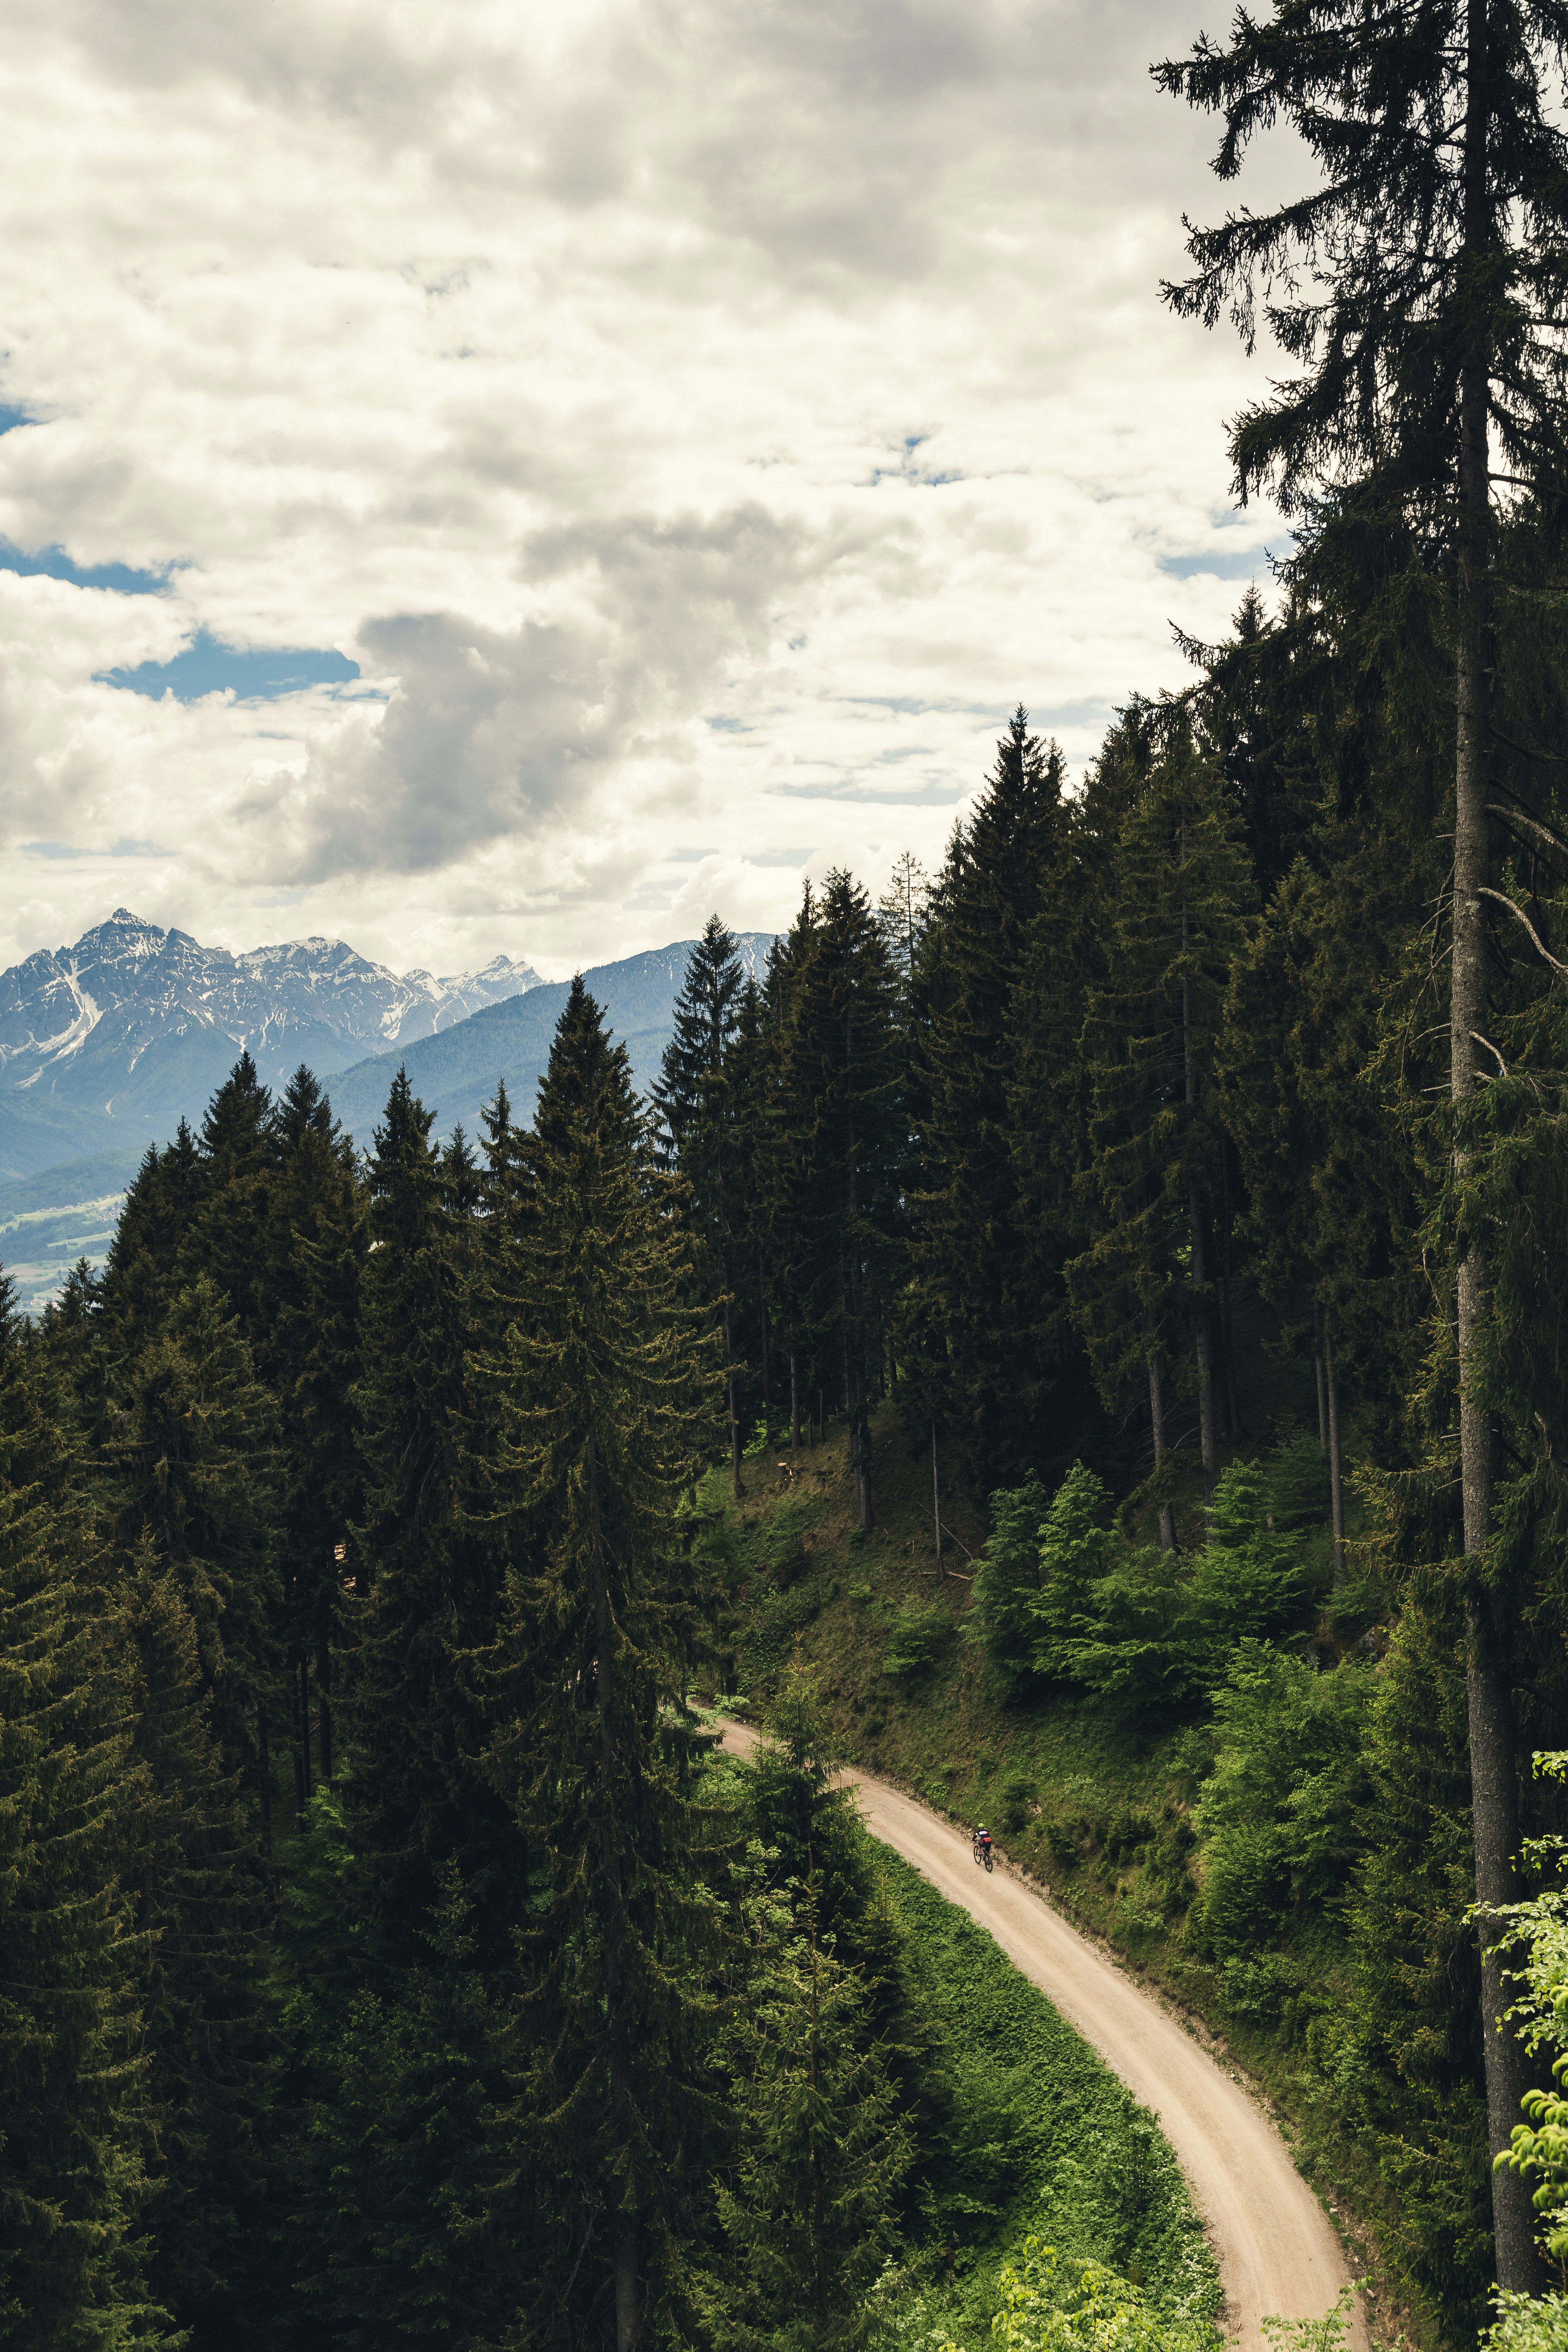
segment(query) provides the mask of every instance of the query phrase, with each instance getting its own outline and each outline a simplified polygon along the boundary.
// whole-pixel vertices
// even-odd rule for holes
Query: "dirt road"
[[[999,1864],[989,1877],[975,1867],[964,1835],[910,1797],[857,1769],[843,1777],[857,1788],[866,1826],[913,1864],[945,1897],[965,1907],[1100,2054],[1138,2099],[1154,2112],[1182,2167],[1216,2254],[1227,2300],[1226,2330],[1248,2352],[1264,2344],[1260,2323],[1265,2316],[1319,2317],[1352,2274],[1341,2245],[1314,2194],[1298,2173],[1278,2131],[1249,2097],[1165,2009],[1077,1933],[1042,1897]],[[747,1754],[759,1738],[748,1726],[730,1725],[725,1746]],[[1368,2343],[1358,2298],[1350,2341],[1362,2352]]]

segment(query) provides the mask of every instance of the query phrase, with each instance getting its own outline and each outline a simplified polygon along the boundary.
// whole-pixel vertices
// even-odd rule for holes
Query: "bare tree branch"
[[[1526,930],[1541,957],[1557,972],[1568,977],[1568,967],[1553,957],[1544,946],[1530,919],[1516,904],[1503,894],[1482,885],[1479,894],[1497,902],[1513,916]]]

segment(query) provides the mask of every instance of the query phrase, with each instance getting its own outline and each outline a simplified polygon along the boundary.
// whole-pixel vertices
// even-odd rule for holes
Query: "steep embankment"
[[[910,1862],[950,1901],[963,1906],[1104,2058],[1141,2103],[1154,2112],[1183,2168],[1215,2250],[1226,2297],[1226,2326],[1247,2352],[1264,2344],[1265,2317],[1314,2318],[1325,2312],[1352,2273],[1317,2199],[1298,2173],[1278,2131],[1248,2095],[1148,1990],[1134,1982],[1004,1866],[988,1875],[976,1872],[963,1834],[910,1796],[865,1771],[851,1769],[845,1775],[858,1790],[868,1829]],[[748,1753],[759,1737],[749,1726],[731,1724],[725,1744]],[[1363,2347],[1367,2337],[1358,2312],[1351,2341]]]

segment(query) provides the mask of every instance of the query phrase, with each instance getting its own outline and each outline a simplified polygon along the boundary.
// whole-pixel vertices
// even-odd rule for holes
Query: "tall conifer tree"
[[[1039,1444],[1043,1395],[1029,1346],[1036,1302],[1018,1284],[1018,1194],[1008,1088],[1014,1075],[1011,1027],[1031,929],[1052,882],[1061,838],[1063,762],[1058,748],[1031,734],[1021,706],[1012,719],[983,794],[951,845],[921,937],[911,995],[921,1053],[919,1114],[922,1149],[912,1223],[913,1320],[931,1407],[952,1424],[975,1469],[988,1479],[1021,1464]]]
[[[740,1417],[735,1308],[745,1280],[742,1229],[745,1218],[744,1144],[739,1132],[730,1064],[743,974],[734,938],[713,915],[692,951],[674,1013],[673,1032],[653,1091],[669,1156],[689,1189],[696,1278],[702,1297],[720,1302],[726,1354],[732,1486],[741,1494],[742,1432]]]
[[[842,870],[828,875],[792,984],[781,1087],[781,1167],[792,1288],[802,1303],[814,1350],[841,1382],[858,1524],[873,1525],[869,1388],[873,1351],[889,1308],[901,1252],[906,1134],[894,982],[885,942],[863,887]]]
[[[1361,474],[1389,508],[1414,518],[1447,577],[1455,699],[1449,1082],[1456,1125],[1454,1179],[1461,1196],[1471,1183],[1477,1093],[1489,1068],[1489,909],[1496,901],[1489,703],[1496,609],[1496,488],[1563,488],[1563,419],[1568,380],[1568,148],[1560,112],[1568,87],[1568,16],[1558,0],[1438,0],[1415,13],[1369,11],[1352,0],[1291,0],[1270,18],[1240,14],[1228,48],[1205,38],[1189,57],[1154,68],[1161,87],[1224,119],[1215,171],[1235,179],[1252,139],[1282,121],[1319,163],[1320,184],[1300,199],[1190,233],[1194,277],[1165,291],[1179,313],[1213,324],[1227,306],[1250,346],[1261,278],[1269,330],[1301,371],[1237,419],[1230,442],[1240,496],[1271,484],[1289,508]],[[1470,1564],[1468,1642],[1479,1919],[1515,1894],[1518,1801],[1510,1704],[1486,1560],[1494,1532],[1497,1433],[1483,1395],[1492,1279],[1483,1223],[1475,1202],[1462,1219],[1455,1270],[1464,1555]],[[1496,2022],[1508,1998],[1495,1954],[1483,1960],[1489,2123],[1494,2151],[1507,2146],[1527,2081],[1521,2045]],[[1505,2169],[1494,2187],[1499,2275],[1504,2288],[1527,2288],[1538,2276],[1526,2184]]]
[[[374,1947],[389,1961],[405,1965],[421,1957],[444,1866],[455,1858],[489,1951],[504,1952],[521,1894],[504,1809],[481,1772],[485,1712],[475,1660],[493,1638],[499,1593],[495,1551],[468,1511],[465,1433],[468,1412],[466,1288],[430,1129],[433,1123],[401,1069],[394,1081],[370,1171],[372,1245],[363,1284],[363,1372],[355,1401],[361,1431],[364,1513],[350,1538],[353,1563],[369,1593],[353,1603],[354,1654],[344,1706],[355,1752],[347,1813],[364,1873],[368,1924]]]
[[[505,1415],[495,1475],[534,1518],[540,1549],[531,1570],[513,1574],[501,1652],[515,1709],[491,1759],[547,1874],[543,1916],[524,1941],[535,1975],[520,2022],[526,2060],[510,2125],[520,2165],[539,2186],[552,2227],[541,2237],[529,2325],[531,2341],[574,2343],[602,2332],[632,2352],[648,2321],[650,2296],[672,2292],[678,2269],[672,2244],[685,2191],[679,2155],[702,2112],[697,2069],[705,2012],[700,1976],[716,1918],[692,1883],[703,1834],[682,1786],[691,1728],[683,1706],[700,1629],[680,1501],[696,1472],[715,1375],[710,1317],[690,1305],[684,1226],[642,1136],[624,1048],[610,1046],[585,992],[568,1005],[557,1031],[537,1120],[536,1225],[527,1265],[525,1307],[506,1333]]]

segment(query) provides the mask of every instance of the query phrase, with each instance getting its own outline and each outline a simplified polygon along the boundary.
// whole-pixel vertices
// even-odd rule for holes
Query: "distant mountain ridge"
[[[126,1186],[148,1141],[166,1142],[183,1117],[195,1125],[241,1051],[249,1050],[268,1085],[279,1087],[303,1060],[322,1078],[342,1127],[368,1151],[400,1065],[446,1137],[458,1123],[476,1135],[481,1110],[504,1078],[517,1118],[527,1120],[569,984],[542,982],[529,966],[497,957],[479,972],[436,980],[421,971],[396,975],[340,942],[310,939],[232,956],[119,911],[70,948],[35,956],[0,976],[0,1256],[25,1311],[37,1312],[79,1255],[100,1265]],[[694,941],[686,940],[585,971],[584,980],[630,1055],[634,1082],[646,1093],[657,1074]],[[773,933],[739,936],[742,968],[761,980]]]
[[[405,1066],[416,1096],[437,1116],[436,1134],[445,1137],[458,1123],[475,1135],[480,1109],[493,1097],[498,1080],[504,1077],[516,1118],[531,1118],[536,1084],[543,1074],[555,1025],[569,993],[569,983],[542,983],[527,993],[485,1008],[447,1030],[366,1060],[342,1073],[329,1087],[334,1112],[363,1149],[368,1149],[398,1067]],[[672,1034],[674,1006],[695,941],[688,940],[583,971],[582,978],[605,1016],[606,1025],[627,1048],[635,1085],[645,1094],[657,1076],[664,1047]],[[736,935],[742,970],[761,981],[773,933]]]
[[[249,1050],[267,1083],[279,1085],[303,1061],[324,1078],[382,1049],[408,1044],[459,1024],[476,1011],[541,984],[531,966],[498,955],[479,971],[437,977],[420,969],[398,975],[339,941],[319,938],[267,945],[238,955],[150,923],[122,907],[71,946],[38,952],[0,974],[0,1181],[16,1180],[70,1159],[167,1138],[181,1117],[196,1113],[242,1050]]]

